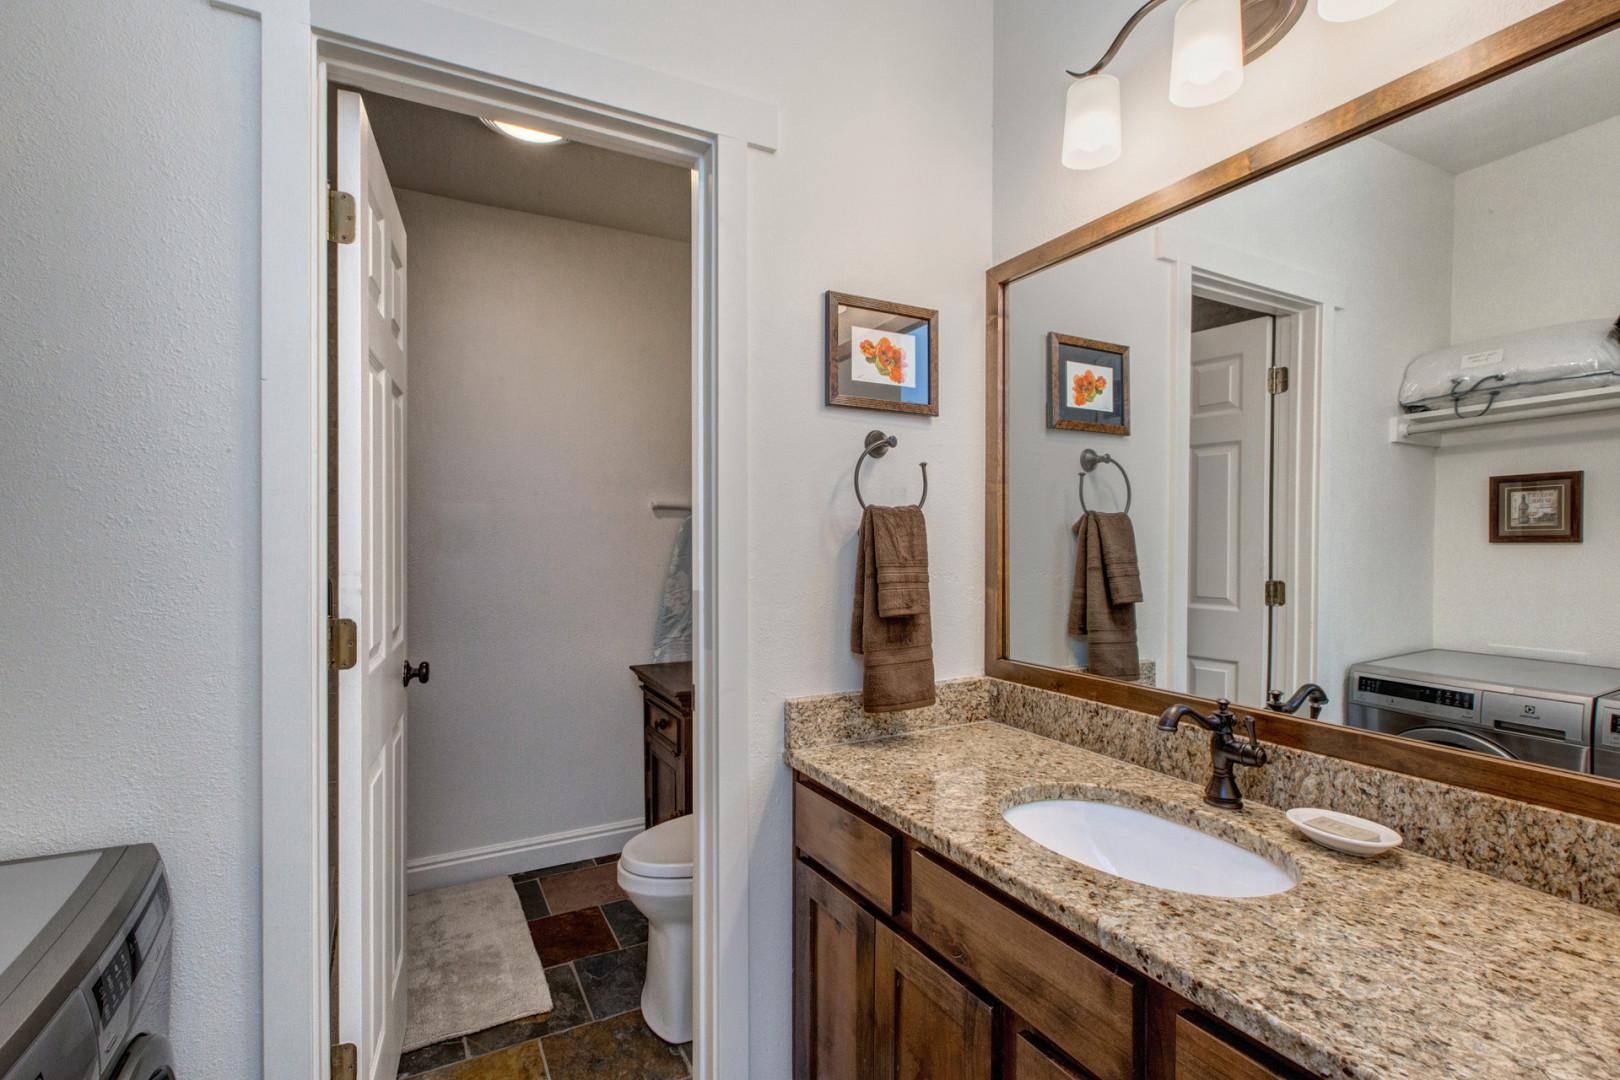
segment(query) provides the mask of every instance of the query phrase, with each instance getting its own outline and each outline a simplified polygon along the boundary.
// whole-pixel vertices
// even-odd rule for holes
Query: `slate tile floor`
[[[402,1056],[398,1076],[432,1080],[679,1080],[690,1077],[690,1044],[674,1047],[655,1037],[643,1021],[638,1005],[646,966],[647,922],[616,886],[616,855],[512,875],[553,999],[553,1011],[418,1049]]]

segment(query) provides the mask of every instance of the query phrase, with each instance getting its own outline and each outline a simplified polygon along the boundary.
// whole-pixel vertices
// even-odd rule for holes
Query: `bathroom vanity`
[[[1305,1075],[1158,983],[1100,952],[1030,908],[801,776],[795,784],[795,861],[796,1075],[800,1077],[926,1077],[948,1080],[1000,1077],[1022,1080],[1123,1080],[1130,1077],[1220,1076],[1258,1080]]]
[[[1404,850],[1370,861],[1335,854],[1297,835],[1277,809],[1251,803],[1241,812],[1207,807],[1196,784],[995,722],[979,722],[881,739],[800,747],[789,751],[794,783],[795,1076],[802,1078],[1046,1078],[1503,1077],[1597,1077],[1617,1074],[1620,1022],[1606,1004],[1620,994],[1620,923],[1616,917]],[[1298,884],[1272,896],[1220,898],[1145,886],[1068,859],[1021,834],[1002,818],[1007,808],[1036,800],[1079,797],[1138,809],[1225,840],[1284,869]]]

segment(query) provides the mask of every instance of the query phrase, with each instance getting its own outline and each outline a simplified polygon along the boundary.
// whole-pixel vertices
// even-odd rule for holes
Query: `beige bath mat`
[[[403,1049],[407,1051],[551,1010],[552,1002],[542,966],[533,944],[519,898],[510,879],[505,876],[421,893],[409,897],[407,951],[408,1014]]]

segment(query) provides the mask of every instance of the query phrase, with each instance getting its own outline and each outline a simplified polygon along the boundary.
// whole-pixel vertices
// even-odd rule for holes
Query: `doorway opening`
[[[329,248],[329,565],[335,617],[354,625],[353,663],[330,680],[333,1041],[354,1045],[361,1077],[427,1076],[479,1059],[493,1075],[613,1046],[626,1061],[592,1063],[606,1069],[657,1059],[665,1075],[686,1075],[693,1063],[692,885],[695,856],[693,605],[697,354],[694,168],[549,133],[516,120],[333,83],[329,93],[327,172],[340,225],[352,198],[353,234]]]
[[[1328,305],[1176,259],[1187,302],[1177,329],[1185,419],[1176,436],[1185,465],[1177,484],[1176,504],[1186,508],[1185,534],[1175,540],[1186,549],[1185,627],[1177,661],[1183,684],[1200,697],[1260,702],[1290,695],[1303,672],[1313,671],[1317,398]],[[1220,252],[1204,252],[1201,261],[1220,262]]]

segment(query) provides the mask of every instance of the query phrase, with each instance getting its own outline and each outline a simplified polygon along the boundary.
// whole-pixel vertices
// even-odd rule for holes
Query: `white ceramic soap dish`
[[[1376,857],[1400,845],[1403,837],[1395,831],[1376,822],[1331,810],[1304,807],[1287,810],[1286,816],[1299,831],[1312,840],[1331,849],[1365,858]]]

